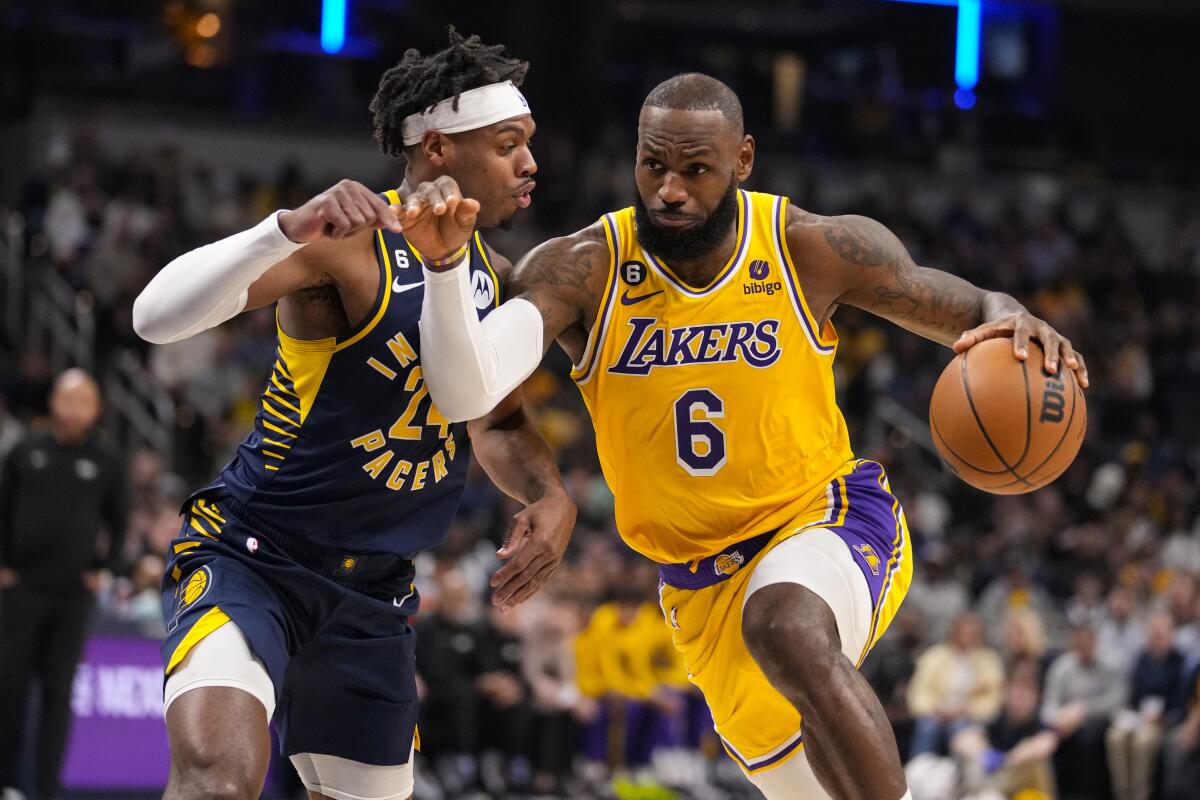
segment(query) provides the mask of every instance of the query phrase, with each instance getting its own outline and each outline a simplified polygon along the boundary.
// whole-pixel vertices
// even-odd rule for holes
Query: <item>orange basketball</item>
[[[1032,491],[1053,482],[1072,463],[1083,441],[1087,419],[1085,400],[1072,371],[1061,365],[1057,375],[1047,375],[1043,367],[1044,351],[1036,341],[1030,341],[1028,358],[1023,362],[1015,357],[1011,337],[987,340],[956,356],[944,370],[933,391],[930,407],[930,424],[933,440],[944,461],[956,475],[974,487],[996,494],[1018,494]]]

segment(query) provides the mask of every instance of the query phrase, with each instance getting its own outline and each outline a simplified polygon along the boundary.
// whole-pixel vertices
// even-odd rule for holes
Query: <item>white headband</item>
[[[507,119],[531,113],[527,101],[510,80],[464,91],[458,96],[457,111],[455,111],[453,98],[442,100],[429,110],[408,115],[402,122],[402,141],[406,147],[420,142],[426,130],[436,130],[446,133],[457,133],[480,128]]]

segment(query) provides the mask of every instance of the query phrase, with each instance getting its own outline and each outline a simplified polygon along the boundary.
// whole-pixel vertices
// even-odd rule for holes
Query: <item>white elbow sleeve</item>
[[[280,228],[277,211],[253,228],[183,254],[165,266],[148,284],[135,301],[133,309],[133,328],[143,339],[158,344],[177,341],[217,325],[233,317],[245,307],[249,287],[273,265],[285,259],[305,245],[288,240]]]
[[[422,371],[433,401],[446,419],[457,422],[483,417],[528,377],[540,363],[543,353],[543,321],[540,313],[532,303],[522,299],[509,300],[480,321],[470,290],[469,269],[466,260],[444,273],[425,270],[425,289],[420,323]]]

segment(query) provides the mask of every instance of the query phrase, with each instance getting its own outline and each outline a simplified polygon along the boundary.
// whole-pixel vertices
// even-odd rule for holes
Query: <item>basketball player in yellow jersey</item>
[[[524,354],[556,339],[575,362],[573,373],[593,417],[601,465],[616,498],[617,529],[631,546],[660,565],[662,607],[693,681],[703,691],[726,749],[770,800],[837,797],[841,800],[894,800],[908,796],[894,738],[880,703],[856,668],[893,618],[912,577],[912,552],[905,517],[880,464],[855,459],[835,396],[832,366],[838,338],[830,320],[839,304],[856,305],[960,351],[986,338],[1012,336],[1015,356],[1023,359],[1031,336],[1043,344],[1050,373],[1063,361],[1087,385],[1082,359],[1065,339],[1007,295],[985,291],[949,274],[915,265],[894,234],[863,217],[820,217],[792,206],[786,198],[738,190],[753,168],[754,140],[743,132],[740,102],[727,86],[706,76],[688,73],[654,88],[642,107],[638,131],[635,206],[605,215],[595,226],[539,246],[517,265],[507,288],[512,299],[481,322],[473,316],[464,262],[427,274],[421,326],[430,392],[447,418],[464,419],[484,414],[506,385],[501,376],[525,372]],[[462,200],[454,187],[422,186],[408,200],[401,224],[424,253],[449,254],[466,238],[446,211]]]

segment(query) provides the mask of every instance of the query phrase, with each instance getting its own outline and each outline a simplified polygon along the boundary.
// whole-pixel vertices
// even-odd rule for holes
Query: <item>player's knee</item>
[[[777,686],[784,685],[800,692],[821,686],[837,659],[843,658],[835,619],[827,604],[811,590],[797,584],[780,583],[764,587],[749,597],[743,610],[742,631],[747,648],[772,683]]]
[[[223,748],[212,748],[190,745],[173,748],[172,781],[174,791],[166,793],[169,797],[181,800],[251,800],[258,797],[265,777],[262,769],[243,753],[225,753]]]

